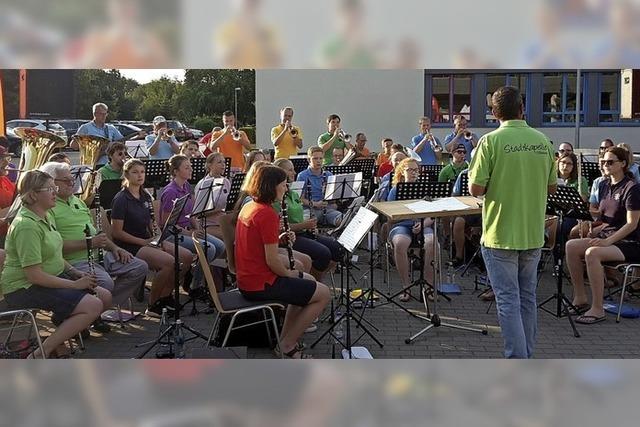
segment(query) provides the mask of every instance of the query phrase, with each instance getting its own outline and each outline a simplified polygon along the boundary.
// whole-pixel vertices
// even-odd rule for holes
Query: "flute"
[[[290,228],[288,218],[286,199],[288,191],[284,194],[281,205],[281,210],[283,222],[284,230],[286,234],[286,246],[288,257],[290,269],[293,270],[295,269],[295,261],[293,255],[293,250],[292,243],[290,237]]]
[[[87,248],[87,254],[89,270],[89,274],[94,277],[96,277],[95,270],[95,264],[92,247],[92,238],[89,225],[87,224],[84,229],[86,246]],[[89,294],[97,295],[96,289],[88,289]]]

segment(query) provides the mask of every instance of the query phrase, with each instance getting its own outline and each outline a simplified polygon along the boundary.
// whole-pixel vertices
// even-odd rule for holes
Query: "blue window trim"
[[[601,103],[602,89],[602,83],[604,71],[600,73],[598,73],[597,85],[598,107],[598,125],[601,126],[607,126],[607,127],[638,124],[638,122],[628,121],[624,123],[620,117],[621,113],[621,90],[620,73],[617,73],[616,86],[618,105],[616,110],[600,110]],[[601,116],[608,114],[618,114],[618,120],[609,122],[605,121],[601,121]]]
[[[565,121],[565,116],[570,116],[575,117],[576,110],[566,110],[568,79],[569,75],[576,75],[577,79],[577,73],[565,72],[563,73],[552,73],[554,74],[560,74],[562,77],[562,110],[558,112],[544,112],[544,89],[540,94],[539,100],[542,106],[542,116],[541,127],[575,127],[575,121]],[[582,86],[582,90],[581,92],[582,98],[580,114],[581,116],[580,123],[581,127],[585,125],[585,119],[587,115],[587,108],[585,101],[589,97],[588,88],[588,82],[583,73],[581,76]],[[562,120],[557,122],[545,122],[544,118],[553,115],[562,115]]]
[[[525,73],[509,72],[507,73],[491,73],[491,75],[501,74],[505,76],[505,84],[510,86],[511,82],[511,78],[517,76],[526,76],[525,97],[526,98],[524,115],[526,120],[529,116],[531,101],[531,73]],[[486,118],[486,114],[485,112],[484,123],[484,127],[489,128],[499,128],[499,122],[488,122]],[[486,83],[485,88],[486,90]]]
[[[432,81],[431,87],[433,88],[433,78],[447,76],[449,80],[449,121],[445,122],[437,122],[439,123],[432,122],[432,128],[451,128],[453,124],[453,117],[460,114],[459,112],[452,113],[454,98],[454,77],[465,76],[470,77],[470,92],[469,96],[470,98],[469,102],[472,104],[473,97],[475,90],[475,85],[473,75],[473,73],[466,74],[464,73],[443,73],[441,74],[431,74],[430,77]],[[473,110],[471,108],[468,121],[472,121]],[[433,96],[433,92],[432,90],[431,96]]]

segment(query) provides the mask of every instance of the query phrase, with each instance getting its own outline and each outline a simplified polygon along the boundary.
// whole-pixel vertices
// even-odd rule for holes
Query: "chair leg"
[[[628,280],[628,276],[630,271],[632,268],[630,265],[625,268],[625,272],[621,291],[619,303],[618,312],[616,318],[616,323],[619,323],[621,318],[621,313],[623,301],[625,293]]]
[[[226,332],[225,337],[221,345],[221,349],[225,347],[231,332],[235,323],[235,321],[239,313],[237,312],[235,313],[234,313],[231,319],[230,323]]]
[[[215,320],[210,333],[207,341],[205,344],[205,348],[208,348],[211,344],[211,342],[215,332],[220,320],[220,313],[217,313],[216,316]]]
[[[280,334],[278,329],[274,311],[271,307],[266,307],[269,312],[271,317],[271,321],[275,332],[277,344],[277,348],[282,360],[284,357],[284,352],[282,349],[280,339]]]
[[[266,329],[267,333],[268,341],[271,345],[272,342],[272,339],[271,332],[267,316],[267,313],[266,308],[261,310],[263,316],[264,322]]]

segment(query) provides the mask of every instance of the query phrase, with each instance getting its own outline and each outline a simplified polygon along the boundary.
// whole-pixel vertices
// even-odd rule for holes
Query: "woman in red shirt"
[[[11,154],[7,152],[6,148],[0,145],[0,218],[5,217],[14,199],[15,191],[15,185],[8,177],[8,172],[7,168],[9,165],[11,158]],[[5,222],[0,220],[0,239],[1,247],[4,247],[4,241],[6,237],[8,229],[8,224]]]
[[[256,301],[273,300],[289,303],[281,336],[281,349],[285,355],[291,358],[303,358],[303,354],[297,347],[297,341],[314,320],[319,316],[330,300],[330,294],[327,286],[298,271],[285,268],[279,256],[278,245],[281,237],[279,233],[280,223],[278,215],[272,207],[272,203],[283,198],[287,188],[287,177],[283,170],[274,166],[265,166],[256,171],[247,187],[247,193],[254,199],[241,209],[236,226],[236,237],[235,248],[238,288],[247,299]]]

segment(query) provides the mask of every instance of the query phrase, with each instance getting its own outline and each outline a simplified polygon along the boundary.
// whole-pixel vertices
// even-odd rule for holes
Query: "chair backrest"
[[[218,313],[223,313],[224,311],[218,296],[218,291],[215,285],[208,261],[201,243],[200,242],[195,233],[193,233],[192,237],[200,265],[204,275],[206,283],[215,306]]]
[[[234,246],[235,248],[235,227],[233,223],[233,215],[228,214],[221,216],[219,222],[225,247],[227,248],[226,253],[228,268],[232,274],[236,274],[235,257]]]

